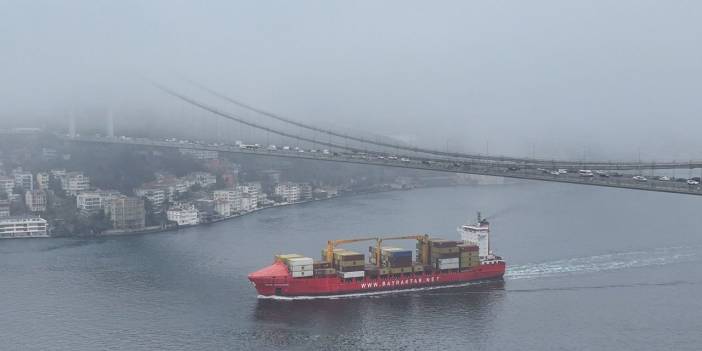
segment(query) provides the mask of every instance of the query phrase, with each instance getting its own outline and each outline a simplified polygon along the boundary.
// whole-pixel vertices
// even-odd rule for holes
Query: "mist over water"
[[[90,240],[62,239],[3,241],[0,247],[0,277],[4,296],[0,301],[0,336],[7,350],[167,349],[172,350],[211,349],[339,349],[344,350],[391,349],[492,349],[657,350],[668,348],[693,351],[700,343],[702,305],[698,299],[702,277],[702,238],[698,234],[701,223],[695,197],[557,184],[531,183],[518,185],[423,189],[359,196],[264,211],[227,222],[170,233]],[[492,220],[493,248],[509,262],[504,282],[346,298],[289,300],[259,299],[245,276],[250,272],[271,263],[274,253],[295,252],[316,257],[326,240],[375,233],[424,232],[447,238],[457,237],[456,227],[472,218],[477,209],[488,215],[509,207],[516,209]],[[397,242],[411,249],[413,242]]]

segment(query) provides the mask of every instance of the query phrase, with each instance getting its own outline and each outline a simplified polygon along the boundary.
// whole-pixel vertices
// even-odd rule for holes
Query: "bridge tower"
[[[69,136],[72,137],[76,137],[76,122],[75,115],[73,111],[70,111],[69,116]]]
[[[114,138],[114,125],[113,112],[111,109],[108,111],[106,123],[106,136],[110,138]]]

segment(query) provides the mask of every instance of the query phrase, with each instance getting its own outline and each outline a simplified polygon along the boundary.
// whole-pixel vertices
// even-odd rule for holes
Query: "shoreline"
[[[297,205],[301,205],[324,201],[327,201],[364,195],[377,194],[402,191],[410,191],[419,189],[440,188],[486,186],[505,185],[503,184],[459,184],[455,185],[416,186],[411,188],[401,189],[392,189],[368,191],[361,191],[343,195],[323,199],[300,201],[302,202],[288,203],[263,207],[241,214],[233,216],[221,218],[205,223],[201,223],[194,225],[178,227],[174,225],[165,227],[153,226],[136,230],[132,230],[109,232],[109,231],[94,235],[83,235],[52,236],[37,238],[25,238],[28,239],[54,239],[59,238],[90,239],[101,239],[113,237],[120,237],[172,232],[178,232],[178,231],[200,226],[214,225],[223,222],[237,219],[241,217],[257,213],[266,210],[277,208],[282,208]]]
[[[296,205],[301,205],[313,203],[357,196],[390,192],[399,191],[408,191],[418,189],[429,188],[431,187],[417,187],[406,189],[392,189],[376,191],[360,192],[332,197],[323,199],[309,200],[291,203],[286,203],[258,208],[254,210],[244,213],[238,215],[221,218],[205,223],[200,223],[195,225],[183,226],[176,226],[158,229],[151,227],[153,229],[107,233],[103,233],[91,236],[74,236],[46,237],[47,238],[100,238],[117,237],[137,235],[143,235],[159,233],[175,232],[201,226],[214,225],[223,222],[234,220],[242,217],[260,212],[265,210],[288,207]]]

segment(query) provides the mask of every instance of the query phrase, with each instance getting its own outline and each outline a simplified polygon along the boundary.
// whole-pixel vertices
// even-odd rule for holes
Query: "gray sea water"
[[[99,239],[0,240],[0,350],[374,350],[700,350],[702,339],[702,199],[688,196],[558,184],[529,183],[516,185],[419,189],[410,191],[366,195],[262,211],[227,222],[170,233]],[[444,289],[355,298],[284,301],[259,299],[246,278],[247,273],[271,263],[274,253],[294,252],[317,257],[326,240],[373,234],[427,233],[448,238],[456,237],[456,227],[472,218],[479,209],[492,218],[492,247],[508,261],[508,272],[503,282]],[[366,251],[367,244],[350,247]],[[411,249],[413,242],[397,243]]]

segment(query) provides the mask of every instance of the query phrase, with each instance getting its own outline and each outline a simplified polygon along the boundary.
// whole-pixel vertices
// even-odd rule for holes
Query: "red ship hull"
[[[478,267],[468,270],[425,273],[412,273],[374,278],[343,279],[335,276],[300,278],[292,278],[285,265],[281,262],[276,262],[271,266],[250,274],[248,278],[254,285],[260,296],[285,296],[289,297],[304,296],[327,296],[386,291],[393,291],[418,288],[453,285],[457,285],[474,281],[497,279],[502,278],[505,272],[506,265],[504,261],[493,261],[491,262],[484,262]]]

